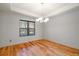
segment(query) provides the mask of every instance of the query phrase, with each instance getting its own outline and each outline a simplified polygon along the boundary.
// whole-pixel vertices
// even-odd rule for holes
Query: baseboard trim
[[[79,50],[78,48],[72,47],[65,44],[59,43],[53,40],[45,39],[44,40],[52,41],[50,42],[55,43],[63,46],[71,49],[78,50]]]

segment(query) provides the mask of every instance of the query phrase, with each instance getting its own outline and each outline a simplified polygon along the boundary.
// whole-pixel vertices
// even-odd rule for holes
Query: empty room
[[[79,4],[77,3],[0,3],[0,56],[79,56]]]

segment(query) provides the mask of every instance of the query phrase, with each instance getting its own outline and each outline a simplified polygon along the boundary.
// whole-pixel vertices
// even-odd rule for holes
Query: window
[[[30,36],[35,35],[35,22],[33,21],[21,20],[19,22],[19,35],[20,37],[25,36]]]

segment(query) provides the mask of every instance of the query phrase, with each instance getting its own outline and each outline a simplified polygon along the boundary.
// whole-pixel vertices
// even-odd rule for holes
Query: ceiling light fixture
[[[42,17],[36,19],[36,21],[41,23],[46,22],[50,21],[49,20],[49,18],[42,16]],[[41,3],[41,14],[43,15],[43,8],[45,3]]]

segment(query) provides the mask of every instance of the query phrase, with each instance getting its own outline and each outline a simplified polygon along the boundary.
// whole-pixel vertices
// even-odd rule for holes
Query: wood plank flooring
[[[57,43],[46,40],[37,40],[35,41],[27,42],[22,44],[12,45],[14,46],[9,46],[1,48],[0,49],[0,56],[79,56],[79,50],[77,49],[71,48]]]

